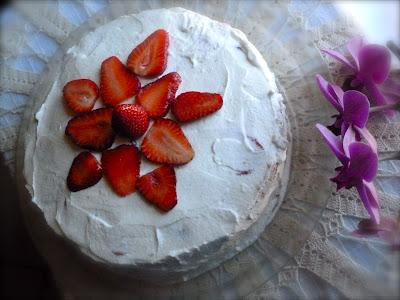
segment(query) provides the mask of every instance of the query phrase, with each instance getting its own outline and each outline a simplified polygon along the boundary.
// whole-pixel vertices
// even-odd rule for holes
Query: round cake
[[[34,147],[25,153],[25,160],[33,160],[33,164],[24,167],[28,188],[34,202],[40,209],[49,227],[59,235],[72,242],[86,256],[117,271],[125,271],[133,277],[160,282],[186,280],[207,271],[235,255],[255,241],[271,220],[285,193],[289,161],[288,123],[282,96],[278,91],[274,76],[262,56],[241,31],[193,12],[180,8],[143,11],[135,15],[123,16],[89,33],[76,45],[68,50],[63,59],[61,73],[55,78],[49,93],[43,96],[43,103],[36,115],[36,134],[27,137]],[[84,77],[100,84],[100,64],[108,58],[116,55],[124,64],[132,50],[158,28],[169,33],[168,63],[164,73],[177,72],[183,79],[175,95],[191,91],[217,93],[223,96],[223,105],[220,110],[201,119],[180,125],[195,153],[190,163],[175,167],[177,205],[166,213],[149,204],[138,191],[121,198],[116,194],[104,178],[92,187],[72,193],[65,184],[72,161],[83,150],[71,143],[65,133],[66,124],[73,117],[63,103],[63,87],[70,81]],[[140,176],[160,166],[142,158],[140,166]],[[128,138],[118,137],[111,148],[131,142]],[[156,79],[139,77],[142,87]],[[106,105],[100,100],[95,104],[95,109]],[[135,97],[131,97],[123,103],[135,103]],[[139,146],[144,136],[133,142]],[[101,152],[94,152],[100,162]],[[167,117],[174,119],[170,111]]]

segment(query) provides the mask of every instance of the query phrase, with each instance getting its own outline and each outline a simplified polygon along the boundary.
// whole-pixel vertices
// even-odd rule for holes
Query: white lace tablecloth
[[[328,123],[331,111],[314,83],[313,77],[317,72],[332,78],[338,77],[338,66],[319,53],[321,48],[341,48],[353,36],[358,33],[353,23],[338,13],[332,3],[324,1],[297,1],[285,2],[263,1],[129,1],[96,0],[60,1],[17,1],[1,13],[0,118],[0,152],[9,167],[11,173],[15,173],[15,154],[18,132],[25,106],[32,100],[30,96],[42,74],[46,71],[49,61],[72,32],[89,19],[93,26],[106,16],[111,19],[124,14],[162,6],[182,6],[231,24],[245,32],[261,51],[275,73],[288,99],[294,103],[292,108],[297,120],[295,129],[300,132],[295,142],[305,144],[313,142],[318,146],[307,149],[309,157],[296,152],[293,164],[314,180],[314,185],[304,185],[301,174],[295,174],[292,183],[301,187],[302,194],[291,196],[303,200],[303,207],[295,206],[290,200],[283,203],[281,210],[296,212],[303,210],[307,205],[308,194],[316,193],[318,184],[328,180],[327,175],[321,175],[319,168],[323,169],[319,160],[328,158],[329,154],[314,130],[315,122]],[[381,241],[374,237],[365,238],[357,237],[352,234],[359,220],[368,216],[357,196],[353,190],[336,193],[332,184],[330,195],[322,214],[304,221],[316,223],[314,229],[304,240],[295,254],[291,253],[284,266],[264,283],[251,289],[248,299],[324,299],[351,298],[358,299],[399,298],[399,253],[393,252]],[[400,163],[394,161],[380,162],[377,184],[382,205],[382,215],[394,216],[400,211]],[[382,118],[373,118],[368,126],[377,139],[380,152],[400,151],[400,123]],[[272,228],[272,238],[276,244],[284,243],[285,239],[282,234],[289,236],[297,224],[284,220],[285,214],[278,214],[275,221],[285,227],[276,234]],[[61,291],[72,299],[73,291]]]

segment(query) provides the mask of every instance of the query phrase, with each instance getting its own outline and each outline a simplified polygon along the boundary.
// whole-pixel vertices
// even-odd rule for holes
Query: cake
[[[114,271],[128,274],[132,277],[157,282],[175,282],[192,278],[220,264],[240,252],[256,240],[273,217],[285,193],[289,167],[289,142],[288,123],[282,96],[278,91],[274,76],[263,57],[241,31],[193,12],[180,8],[143,11],[134,15],[124,16],[106,24],[87,34],[64,54],[61,71],[51,84],[49,93],[43,96],[43,103],[36,115],[35,134],[27,137],[34,146],[25,153],[25,161],[34,161],[23,168],[33,203],[40,209],[47,224],[56,234],[73,243],[83,256]],[[223,106],[213,114],[181,126],[195,153],[190,163],[175,167],[177,203],[173,209],[163,212],[144,200],[140,193],[135,192],[123,197],[118,196],[104,178],[91,187],[77,192],[70,192],[66,183],[69,168],[73,160],[82,150],[71,142],[65,134],[65,126],[72,117],[62,102],[63,87],[73,79],[87,78],[99,84],[99,66],[107,57],[115,56],[125,63],[132,49],[160,27],[169,33],[168,63],[163,75],[175,71],[183,78],[175,95],[190,91],[200,91],[220,94],[223,98]],[[140,176],[154,170],[158,165],[142,158],[140,169]],[[117,137],[112,147],[131,142],[123,137]],[[156,79],[139,77],[142,87]],[[94,108],[104,107],[104,103],[99,99]],[[100,162],[101,152],[92,152]],[[134,142],[140,146],[143,136]],[[133,97],[123,103],[133,103]],[[170,111],[166,117],[173,118]]]

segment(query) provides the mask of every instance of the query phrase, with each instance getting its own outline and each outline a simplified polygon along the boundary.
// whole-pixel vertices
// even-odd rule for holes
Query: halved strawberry
[[[99,90],[96,83],[91,80],[87,79],[79,79],[77,80],[73,80],[69,82],[64,86],[63,91],[63,96],[66,103],[69,108],[74,112],[79,113],[88,112],[92,110],[98,97]]]
[[[181,122],[187,122],[195,120],[201,118],[214,112],[220,109],[223,104],[223,100],[220,94],[207,93],[199,92],[186,92],[181,94],[177,97],[173,103],[172,107],[172,111],[177,120]]]
[[[159,75],[163,73],[167,65],[167,52],[169,44],[169,37],[168,32],[162,29],[158,29],[146,38],[143,42],[133,49],[128,58],[127,62],[127,66],[131,71],[140,76],[155,76]]]
[[[114,141],[115,137],[115,133],[113,130],[111,122],[112,120],[112,108],[100,108],[87,113],[81,114],[69,120],[65,131],[66,135],[70,137],[74,143],[83,148],[96,151],[101,151],[110,147]]]
[[[134,104],[123,104],[117,105],[114,109],[112,123],[115,130],[123,135],[127,136],[133,139],[135,139],[143,135],[146,131],[149,125],[149,121],[148,114],[142,106]]]
[[[176,186],[176,179],[175,172],[173,168],[168,166],[162,166],[154,170],[139,178],[137,182],[137,187],[140,193],[151,203],[152,203],[162,210],[167,211],[171,210],[177,203]]]
[[[179,74],[175,72],[172,72],[167,74],[155,81],[145,86],[141,89],[136,97],[136,102],[144,107],[148,113],[151,118],[163,117],[167,114],[170,103],[174,100],[176,92],[181,82],[181,78]]]
[[[102,178],[103,174],[102,168],[100,164],[94,156],[94,155],[87,151],[84,151],[74,158],[67,178],[67,185],[70,191],[75,192],[89,187],[94,185]]]
[[[176,122],[169,119],[157,119],[148,132],[141,145],[142,152],[148,160],[159,163],[172,164],[184,164],[192,160],[194,156],[194,152],[190,144],[179,125]]]
[[[138,149],[133,145],[126,145],[124,144],[112,149],[107,150],[103,152],[101,160],[105,177],[113,189],[118,195],[123,197],[134,192],[136,187],[136,181],[139,176],[140,166],[140,154]]]
[[[131,73],[122,63],[116,56],[113,56],[105,60],[104,60],[101,66],[100,83],[100,92],[104,103],[110,106],[114,106],[125,100],[130,97],[134,96],[139,91],[140,87],[140,82],[135,74]]]

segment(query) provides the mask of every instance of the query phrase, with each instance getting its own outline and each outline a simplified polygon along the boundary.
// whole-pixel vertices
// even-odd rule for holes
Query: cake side
[[[287,122],[282,96],[278,93],[273,76],[261,55],[239,30],[183,9],[149,10],[136,15],[122,17],[90,33],[76,46],[70,49],[64,59],[64,67],[37,115],[38,124],[35,149],[26,155],[33,156],[34,162],[33,170],[24,170],[33,173],[33,201],[41,208],[48,223],[55,231],[77,244],[82,251],[97,261],[131,267],[149,273],[167,277],[171,274],[182,276],[202,264],[215,265],[232,256],[255,240],[271,218],[274,206],[282,196],[276,197],[285,187],[284,169],[287,151]],[[221,93],[224,97],[224,108],[214,115],[184,126],[184,130],[197,152],[192,164],[176,168],[177,180],[178,206],[167,214],[162,214],[153,207],[142,201],[137,193],[122,199],[117,198],[103,179],[97,186],[79,193],[71,193],[66,189],[65,182],[68,166],[80,149],[68,143],[64,135],[65,124],[70,117],[62,105],[60,92],[67,81],[77,78],[86,77],[98,82],[98,67],[100,62],[111,55],[116,55],[124,62],[132,47],[157,28],[165,28],[171,35],[168,67],[165,73],[176,71],[185,78],[177,94],[190,90],[203,90]],[[154,165],[142,162],[141,175],[153,169]],[[122,139],[115,144],[127,142]]]

